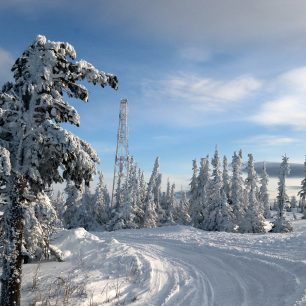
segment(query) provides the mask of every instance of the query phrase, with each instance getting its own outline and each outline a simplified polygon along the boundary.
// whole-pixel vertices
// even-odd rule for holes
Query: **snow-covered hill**
[[[24,266],[22,306],[34,301],[52,300],[61,306],[65,298],[68,305],[182,305],[186,306],[217,305],[235,306],[242,305],[255,306],[306,305],[306,220],[294,221],[295,232],[286,234],[237,234],[218,232],[206,232],[189,227],[173,226],[152,229],[132,230],[124,230],[110,233],[102,232],[88,233],[84,229],[66,230],[59,233],[53,243],[62,250],[66,260],[62,263],[50,262],[40,264],[29,264]]]

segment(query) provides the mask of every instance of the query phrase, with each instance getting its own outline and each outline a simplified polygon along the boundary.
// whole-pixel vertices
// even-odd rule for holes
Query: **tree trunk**
[[[5,243],[3,263],[3,270],[1,280],[2,285],[1,290],[1,297],[0,306],[20,306],[21,287],[22,267],[22,249],[23,227],[23,203],[22,196],[24,188],[24,185],[19,179],[13,186],[10,199],[11,200],[6,209],[4,217],[4,231]]]

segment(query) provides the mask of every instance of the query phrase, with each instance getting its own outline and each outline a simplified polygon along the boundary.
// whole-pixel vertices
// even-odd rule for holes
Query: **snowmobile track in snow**
[[[218,305],[234,306],[243,305],[247,306],[252,305],[270,306],[293,305],[302,298],[306,284],[306,267],[305,263],[298,262],[273,255],[253,253],[250,249],[244,250],[240,248],[231,248],[212,246],[205,244],[205,238],[197,243],[185,241],[182,243],[178,240],[173,240],[166,237],[155,236],[151,229],[146,236],[145,232],[141,232],[141,236],[137,235],[137,231],[131,232],[126,235],[116,235],[116,239],[123,243],[131,246],[136,250],[143,265],[149,266],[148,275],[143,275],[145,282],[141,282],[142,287],[139,293],[138,300],[135,305],[179,305],[183,306]],[[298,305],[305,305],[301,301]]]

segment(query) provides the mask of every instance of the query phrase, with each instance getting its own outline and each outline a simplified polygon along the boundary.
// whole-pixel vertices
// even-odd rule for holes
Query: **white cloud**
[[[306,89],[306,66],[302,66],[288,71],[277,77],[273,83],[273,81],[267,84],[267,89],[270,85],[269,95],[273,97],[272,99],[263,103],[260,107],[257,113],[249,118],[251,121],[268,126],[280,126],[282,125],[291,127],[298,130],[306,130],[306,105],[305,101]]]
[[[306,66],[302,66],[304,67],[299,67],[291,70],[283,74],[279,77],[279,81],[281,82],[282,83],[280,84],[285,86],[291,90],[297,93],[300,92],[306,92]]]
[[[14,60],[11,54],[5,50],[0,48],[0,86],[5,82],[11,79],[11,75],[12,75],[10,70],[14,62]]]
[[[262,134],[264,135],[258,135],[250,137],[237,142],[241,145],[245,145],[268,146],[274,146],[290,144],[298,142],[298,139],[292,137],[277,135]]]
[[[164,80],[156,82],[146,82],[145,87],[146,93],[153,96],[159,94],[164,100],[167,99],[175,100],[176,102],[181,101],[185,104],[186,102],[194,108],[198,110],[216,109],[221,108],[228,102],[237,102],[242,100],[261,87],[261,82],[253,77],[251,76],[241,76],[235,79],[227,81],[215,80],[210,78],[206,78],[201,76],[187,73],[179,73],[176,75],[172,75]]]
[[[297,129],[306,129],[306,105],[304,99],[297,96],[285,96],[274,100],[264,103],[261,107],[258,113],[251,117],[250,116],[251,121],[262,124],[267,125],[285,125],[293,127]]]

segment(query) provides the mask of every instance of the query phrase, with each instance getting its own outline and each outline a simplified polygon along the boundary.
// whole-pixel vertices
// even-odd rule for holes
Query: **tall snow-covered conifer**
[[[269,178],[266,170],[266,166],[264,162],[261,176],[261,181],[260,179],[261,184],[260,189],[260,195],[259,197],[262,204],[264,217],[267,219],[271,217],[270,206],[269,200],[268,185]]]
[[[228,170],[228,163],[227,158],[228,157],[224,156],[223,161],[223,171],[222,176],[223,186],[223,190],[225,193],[228,200],[228,204],[230,201],[230,195],[231,185],[230,178]]]
[[[213,167],[211,180],[209,180],[207,188],[207,203],[205,207],[203,207],[203,211],[202,213],[204,217],[200,228],[211,231],[233,231],[234,227],[232,220],[232,216],[225,192],[223,188],[221,165],[218,149],[216,148],[212,162]]]
[[[190,211],[189,213],[191,217],[191,222],[193,226],[197,213],[197,208],[196,210],[197,202],[197,196],[198,182],[197,178],[198,174],[198,170],[197,161],[195,160],[193,160],[193,168],[192,166],[193,174],[190,183],[190,194],[189,205]]]
[[[87,101],[88,93],[85,87],[76,82],[85,79],[89,82],[103,86],[109,85],[116,89],[118,79],[114,76],[97,70],[94,66],[83,60],[77,62],[71,61],[67,58],[75,59],[76,53],[73,47],[68,43],[47,41],[44,36],[38,36],[34,42],[16,61],[12,69],[14,76],[14,82],[5,84],[0,92],[1,121],[0,146],[7,149],[10,153],[11,171],[10,181],[7,185],[7,193],[11,201],[6,209],[4,226],[6,243],[2,277],[1,306],[15,305],[20,306],[21,266],[22,260],[21,253],[23,226],[23,207],[34,201],[38,193],[54,182],[61,182],[65,179],[71,180],[79,187],[84,180],[88,184],[95,170],[95,164],[98,160],[97,154],[86,142],[60,127],[60,123],[69,122],[77,126],[81,123],[79,116],[75,109],[66,102],[63,98],[64,93],[71,97]],[[63,171],[59,171],[60,167]]]
[[[272,232],[289,232],[293,230],[293,229],[290,223],[286,220],[285,215],[285,210],[286,204],[289,200],[288,196],[286,192],[286,178],[287,176],[290,172],[290,167],[288,161],[289,159],[286,155],[282,157],[282,162],[280,166],[280,170],[278,186],[277,205],[278,211],[277,216],[272,229]]]
[[[300,197],[301,208],[301,212],[304,213],[304,218],[306,218],[306,157],[305,155],[304,170],[304,178],[301,182],[301,188],[298,194]]]
[[[197,178],[197,195],[194,212],[193,219],[193,225],[196,227],[201,228],[205,215],[204,215],[206,210],[208,198],[207,197],[207,190],[209,183],[210,175],[209,171],[210,171],[209,167],[210,165],[209,160],[209,156],[206,157],[201,159],[199,174]]]
[[[242,157],[241,150],[238,155],[234,152],[232,163],[232,167],[233,171],[231,182],[231,205],[233,212],[235,220],[235,223],[239,226],[241,223],[243,219],[245,213],[244,192],[244,184],[242,176]]]
[[[240,232],[257,233],[261,233],[265,232],[264,225],[264,219],[261,210],[259,206],[258,196],[257,177],[254,165],[253,155],[248,153],[248,164],[247,169],[248,175],[246,181],[247,203],[246,211],[245,216],[240,225]]]

